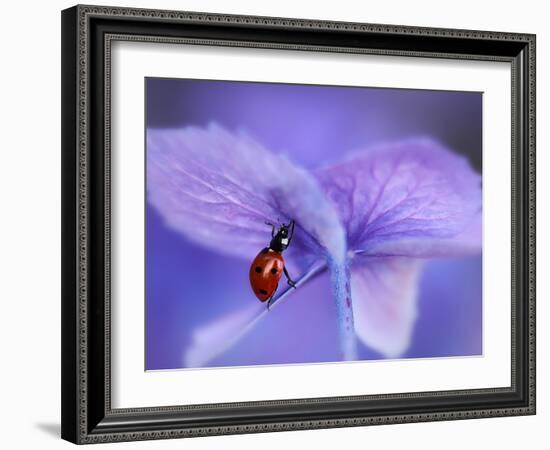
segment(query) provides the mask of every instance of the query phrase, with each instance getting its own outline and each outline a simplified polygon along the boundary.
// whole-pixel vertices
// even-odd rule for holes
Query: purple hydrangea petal
[[[482,216],[480,212],[463,231],[453,238],[436,238],[426,239],[411,237],[392,241],[390,240],[383,240],[378,242],[374,242],[364,250],[355,253],[359,255],[370,256],[400,256],[426,258],[456,257],[473,255],[481,253],[482,231]]]
[[[194,368],[206,366],[210,361],[223,354],[237,343],[243,336],[247,334],[266,313],[265,306],[259,303],[252,303],[245,308],[223,316],[222,317],[195,330],[192,335],[192,343],[185,349],[183,357],[183,363],[184,367]]]
[[[481,176],[473,171],[466,159],[452,152],[433,140],[425,139],[414,139],[384,145],[358,153],[348,160],[317,172],[317,176],[328,196],[337,207],[347,234],[349,248],[356,251],[383,255],[385,250],[394,254],[413,256],[440,256],[448,251],[458,252],[462,249],[480,248],[481,240],[474,240],[474,236],[481,237]],[[469,228],[480,227],[469,234],[470,238],[465,241],[457,238]]]
[[[228,351],[267,317],[271,312],[285,302],[294,289],[289,286],[284,286],[273,299],[269,312],[265,304],[255,303],[235,312],[223,316],[194,330],[192,337],[192,343],[184,350],[183,361],[183,367],[202,367],[209,364],[212,360]],[[308,270],[299,278],[295,280],[297,288],[316,277],[327,270],[327,265],[323,262],[319,262]]]
[[[389,358],[399,357],[406,351],[410,343],[417,314],[417,296],[418,280],[423,264],[422,260],[411,258],[387,257],[360,257],[362,262],[352,266],[351,285],[354,304],[355,329],[358,337],[364,344]]]
[[[268,243],[269,229],[264,222],[297,221],[293,244],[300,252],[294,252],[295,257],[310,254],[328,254],[341,259],[346,250],[345,236],[336,210],[327,200],[316,179],[306,171],[294,165],[285,157],[271,152],[244,133],[234,134],[216,125],[205,128],[189,127],[179,130],[147,129],[147,152],[148,200],[160,213],[168,225],[199,244],[240,257],[251,258]]]

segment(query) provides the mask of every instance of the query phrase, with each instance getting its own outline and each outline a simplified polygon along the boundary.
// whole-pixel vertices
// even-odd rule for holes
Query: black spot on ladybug
[[[260,294],[265,295],[269,294],[268,293],[265,289],[261,289],[259,290]]]
[[[276,268],[273,268],[270,270],[271,274],[276,274],[278,272]]]
[[[262,272],[262,268],[260,266],[256,266],[255,268],[255,272],[257,273],[261,273]]]

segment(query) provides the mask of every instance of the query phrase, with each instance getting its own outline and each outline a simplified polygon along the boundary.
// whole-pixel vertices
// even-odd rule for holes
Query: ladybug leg
[[[272,302],[273,296],[271,296],[267,302],[267,309],[269,312],[270,308]]]
[[[272,301],[275,295],[277,289],[275,289],[275,290],[269,299],[268,298],[267,305],[267,309],[269,312],[270,308],[270,307],[272,303]]]
[[[275,232],[276,229],[274,224],[273,224],[269,222],[265,222],[265,224],[271,226],[272,228],[272,233],[271,231],[272,237],[274,237],[276,233]]]
[[[289,285],[293,288],[296,289],[296,283],[295,281],[291,279],[285,266],[283,269],[285,276],[286,276],[288,285]]]
[[[295,222],[296,221],[292,220],[290,226],[291,227],[289,240],[288,245],[290,245],[290,243],[292,240],[292,239],[294,232]]]

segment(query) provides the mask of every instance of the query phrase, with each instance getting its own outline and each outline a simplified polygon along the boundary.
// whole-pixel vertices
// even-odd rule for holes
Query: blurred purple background
[[[205,126],[214,121],[230,130],[243,129],[272,151],[285,153],[297,164],[313,169],[341,159],[349,152],[380,142],[410,137],[428,136],[467,156],[476,170],[481,171],[482,149],[482,94],[473,92],[451,92],[416,90],[340,87],[146,78],[146,128],[180,128],[189,125]],[[257,300],[249,288],[248,273],[250,262],[222,255],[191,243],[182,235],[166,227],[157,212],[148,203],[146,217],[146,370],[182,368],[184,351],[190,343],[193,330]],[[403,357],[409,358],[478,355],[482,353],[482,257],[455,258],[428,262],[421,279],[418,304],[419,314],[411,345]],[[212,361],[208,366],[231,366],[339,361],[335,307],[327,276],[323,276],[296,291],[286,303],[224,355]],[[359,359],[379,359],[381,355],[359,344]],[[266,246],[270,231],[266,228]]]

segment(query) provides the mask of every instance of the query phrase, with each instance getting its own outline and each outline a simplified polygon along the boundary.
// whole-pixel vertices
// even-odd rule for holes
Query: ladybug
[[[272,227],[272,238],[269,246],[262,249],[252,262],[249,273],[249,276],[252,289],[257,298],[262,302],[267,302],[268,310],[283,273],[285,274],[288,283],[291,287],[296,288],[296,284],[290,277],[285,266],[282,252],[287,249],[291,242],[294,231],[294,222],[293,220],[287,225],[283,224],[277,229],[272,223],[265,223]]]

